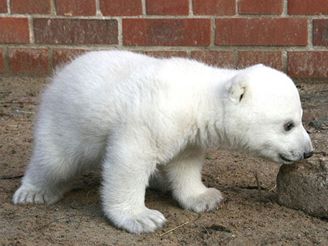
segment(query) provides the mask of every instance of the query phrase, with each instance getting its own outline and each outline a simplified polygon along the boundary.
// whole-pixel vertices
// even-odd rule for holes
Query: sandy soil
[[[113,227],[102,214],[99,195],[100,179],[98,173],[89,173],[77,180],[76,188],[67,194],[64,199],[52,206],[38,205],[14,206],[11,202],[11,197],[18,186],[31,153],[32,139],[32,127],[40,92],[46,83],[44,78],[0,78],[0,239],[0,245],[328,245],[328,221],[310,216],[302,212],[280,206],[277,202],[275,190],[275,181],[279,166],[273,163],[241,154],[214,150],[208,152],[203,175],[204,182],[209,186],[219,188],[225,196],[225,201],[219,209],[213,212],[198,214],[181,209],[170,195],[152,191],[147,191],[146,202],[147,206],[161,211],[169,219],[164,228],[152,234],[132,235]],[[299,84],[304,106],[304,119],[313,139],[317,155],[326,155],[328,143],[327,135],[328,111],[328,84],[313,83]]]

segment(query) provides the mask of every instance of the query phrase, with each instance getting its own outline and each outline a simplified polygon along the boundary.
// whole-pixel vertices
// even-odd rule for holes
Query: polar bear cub
[[[146,186],[150,184],[157,188],[170,189],[174,197],[183,208],[201,212],[215,209],[222,200],[221,192],[214,188],[208,188],[201,182],[201,170],[206,148],[212,146],[242,150],[282,163],[290,163],[311,156],[313,150],[310,139],[301,122],[302,110],[298,92],[293,82],[283,73],[262,65],[257,65],[241,70],[231,70],[215,68],[195,61],[181,58],[159,59],[124,51],[100,51],[84,54],[57,72],[43,95],[35,128],[35,137],[33,154],[20,187],[13,196],[14,204],[33,203],[53,203],[59,200],[70,187],[70,180],[85,169],[102,165],[103,182],[102,187],[102,202],[105,215],[118,227],[133,233],[151,232],[163,225],[166,218],[158,211],[147,208],[144,203]]]

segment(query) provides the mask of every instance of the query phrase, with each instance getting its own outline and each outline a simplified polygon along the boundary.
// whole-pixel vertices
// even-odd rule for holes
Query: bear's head
[[[312,144],[309,136],[302,124],[302,109],[298,91],[292,80],[285,74],[274,69],[261,65],[257,65],[241,70],[227,85],[224,103],[224,124],[226,137],[231,146],[237,146],[241,148],[277,162],[288,164],[311,156],[313,152]]]

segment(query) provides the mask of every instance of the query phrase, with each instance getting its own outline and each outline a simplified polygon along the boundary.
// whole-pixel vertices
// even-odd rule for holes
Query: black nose
[[[313,151],[309,151],[311,152],[305,152],[303,156],[304,156],[304,159],[310,158],[313,154]]]

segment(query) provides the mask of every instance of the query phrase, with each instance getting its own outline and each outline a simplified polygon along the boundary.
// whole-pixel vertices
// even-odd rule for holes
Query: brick
[[[193,0],[193,13],[196,15],[215,15],[219,16],[234,15],[236,12],[236,7],[235,0],[205,0],[207,1],[201,0]]]
[[[317,46],[328,46],[328,20],[326,19],[315,19],[317,20],[313,20],[313,44]]]
[[[324,14],[328,14],[328,1],[326,0],[288,0],[288,14],[291,15],[311,15]]]
[[[91,16],[96,15],[96,4],[95,0],[56,0],[56,9],[57,15],[72,16]]]
[[[328,51],[310,51],[308,52],[288,52],[288,74],[293,77],[300,78],[328,78]]]
[[[0,73],[4,73],[5,69],[4,58],[4,50],[2,49],[0,49]]]
[[[9,49],[9,66],[12,74],[19,75],[47,75],[49,71],[48,70],[48,49],[27,49],[19,48],[17,49]]]
[[[7,13],[8,12],[7,5],[7,0],[0,0],[0,13]]]
[[[231,19],[216,19],[216,35],[215,44],[220,45],[265,45],[294,46],[303,46],[307,45],[307,20],[302,18],[250,18],[235,18]]]
[[[53,55],[52,62],[53,68],[63,65],[72,60],[78,56],[86,52],[87,52],[87,50],[81,49],[54,49],[53,51]]]
[[[210,43],[210,36],[211,32],[209,19],[123,19],[123,41],[124,45],[133,46],[139,45],[144,46],[208,46]]]
[[[237,66],[238,68],[242,68],[250,66],[256,64],[261,63],[279,70],[283,71],[283,67],[282,54],[280,51],[239,51],[238,54],[237,62]]]
[[[5,44],[30,43],[29,42],[29,34],[28,19],[26,18],[3,17],[0,17],[0,43]]]
[[[50,14],[51,10],[51,5],[50,1],[52,0],[11,0],[11,11],[12,13],[23,14]]]
[[[155,57],[162,58],[179,57],[188,57],[188,56],[187,52],[183,51],[145,51],[141,53]]]
[[[192,51],[191,54],[191,58],[205,63],[219,67],[232,68],[236,67],[235,66],[234,57],[234,53],[230,51]]]
[[[178,0],[180,1],[172,0],[147,0],[146,3],[146,13],[149,15],[188,15],[189,13],[189,1],[187,0]]]
[[[83,19],[58,19],[38,18],[33,19],[33,23],[35,42],[39,44],[109,44],[118,44],[118,29],[116,20]]]
[[[242,14],[275,14],[279,15],[282,13],[283,9],[283,1],[281,0],[264,0],[266,1],[260,0],[240,0],[239,3],[239,13]]]
[[[108,16],[134,16],[141,15],[142,13],[142,9],[141,0],[100,0],[100,8],[103,15]]]

